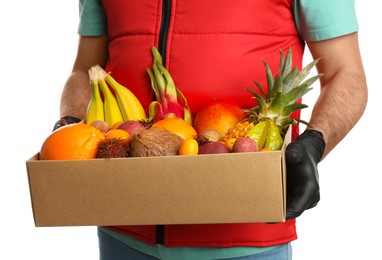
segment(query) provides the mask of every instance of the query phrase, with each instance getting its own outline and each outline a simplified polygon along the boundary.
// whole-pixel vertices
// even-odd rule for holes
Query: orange
[[[152,127],[163,128],[171,132],[180,136],[185,140],[189,138],[193,138],[197,136],[197,133],[193,126],[188,123],[184,120],[180,118],[170,117],[169,118],[165,118],[158,121],[153,124]]]
[[[197,140],[196,140],[193,138],[187,138],[180,146],[178,152],[179,155],[197,155],[199,151],[199,146]]]
[[[238,138],[232,137],[230,138],[227,140],[226,139],[225,145],[230,149],[228,150],[232,151],[233,147],[234,144],[237,139]]]
[[[120,139],[131,140],[131,138],[130,134],[126,131],[122,129],[112,129],[108,131],[105,136],[106,139],[113,139],[111,138]]]
[[[120,124],[122,124],[122,121],[119,121],[115,123],[109,128],[112,129],[117,129]]]
[[[103,133],[93,126],[82,123],[72,124],[60,128],[50,134],[45,140],[40,150],[40,160],[61,160],[84,159],[89,159],[96,158],[97,151],[99,142],[105,138]]]
[[[243,120],[245,117],[240,106],[230,102],[220,101],[213,101],[197,113],[195,116],[193,125],[198,134],[202,133],[208,130],[217,130],[220,136],[224,136],[228,131],[232,127]]]

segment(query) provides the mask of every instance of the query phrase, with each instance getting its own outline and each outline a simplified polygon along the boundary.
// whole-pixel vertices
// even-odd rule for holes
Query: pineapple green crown
[[[253,94],[258,105],[244,112],[247,112],[251,121],[258,122],[266,119],[270,119],[283,131],[287,125],[296,123],[297,121],[309,125],[308,122],[290,117],[290,115],[294,112],[307,107],[307,105],[297,103],[295,102],[312,89],[312,84],[324,74],[319,74],[303,81],[313,67],[319,62],[320,58],[315,60],[300,70],[296,67],[292,68],[292,51],[290,47],[285,58],[283,51],[280,49],[280,59],[278,72],[274,77],[268,64],[264,61],[266,73],[266,78],[268,89],[268,93],[265,93],[264,87],[255,81],[258,91],[252,89],[246,88],[246,90]]]

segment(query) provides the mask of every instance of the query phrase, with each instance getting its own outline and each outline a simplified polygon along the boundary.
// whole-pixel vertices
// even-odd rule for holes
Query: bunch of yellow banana
[[[109,74],[98,65],[95,65],[88,70],[91,89],[91,99],[88,106],[86,119],[86,123],[89,124],[96,120],[101,120],[107,122],[109,126],[113,126],[115,123],[130,120],[142,121],[147,119],[145,111],[142,105],[136,96],[128,89],[120,84]],[[110,85],[115,93],[115,97],[109,87]],[[100,90],[100,88],[103,94],[104,98],[102,101]]]

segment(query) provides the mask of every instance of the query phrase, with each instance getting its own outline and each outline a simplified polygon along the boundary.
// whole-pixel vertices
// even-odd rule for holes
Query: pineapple
[[[241,136],[246,136],[252,138],[258,143],[259,149],[266,148],[278,151],[281,147],[287,126],[299,122],[309,125],[306,121],[289,117],[293,112],[308,107],[304,104],[298,104],[295,102],[312,89],[311,85],[324,74],[319,74],[303,81],[310,71],[317,63],[320,59],[316,59],[301,70],[296,67],[292,69],[292,52],[290,47],[285,58],[283,51],[280,50],[280,62],[277,74],[274,77],[268,65],[264,60],[268,90],[268,93],[266,94],[263,87],[256,81],[257,91],[247,88],[246,90],[253,94],[254,98],[258,105],[250,109],[244,110],[248,116],[245,121],[239,123],[229,130],[224,139],[224,141]]]
[[[254,127],[254,123],[249,120],[250,119],[245,119],[245,120],[239,123],[238,123],[233,127],[229,129],[229,130],[224,137],[224,139],[225,141],[229,139],[230,138],[237,138],[246,136],[247,133]]]

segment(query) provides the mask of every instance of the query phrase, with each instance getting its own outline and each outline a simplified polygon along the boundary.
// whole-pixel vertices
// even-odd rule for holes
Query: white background
[[[0,236],[1,240],[0,259],[56,259],[98,259],[96,227],[35,228],[30,201],[25,161],[37,152],[45,138],[50,134],[52,125],[58,118],[58,105],[63,85],[71,70],[77,47],[78,1],[50,1],[46,0],[34,1],[23,1],[4,1],[1,8],[0,25],[1,32],[0,49],[0,74],[1,78],[0,97],[1,125],[0,162]],[[375,259],[380,257],[380,237],[382,233],[381,214],[380,216],[382,194],[381,181],[382,170],[380,165],[382,137],[379,126],[381,109],[378,105],[382,92],[380,83],[381,65],[381,43],[374,38],[379,33],[382,22],[380,12],[382,5],[376,0],[357,1],[356,6],[360,27],[360,43],[367,75],[370,95],[367,110],[359,123],[328,157],[320,165],[321,191],[322,199],[317,207],[304,213],[297,223],[299,239],[293,243],[294,260],[343,259]],[[309,93],[305,100],[311,107],[317,94],[315,91]],[[308,119],[309,109],[303,113],[303,118]],[[308,52],[306,62],[311,60]]]

